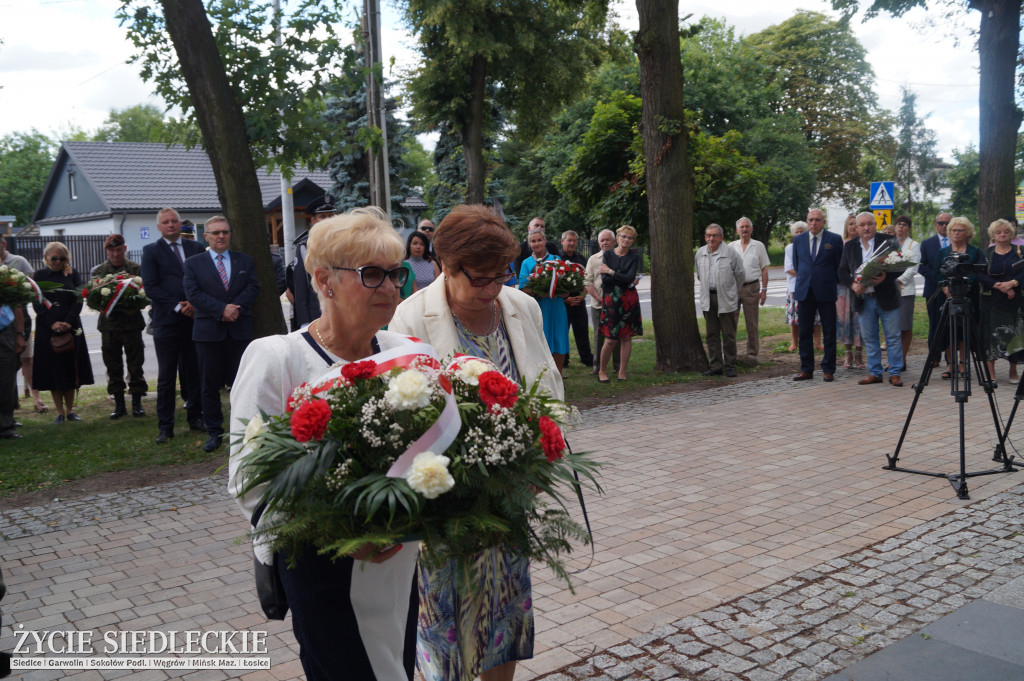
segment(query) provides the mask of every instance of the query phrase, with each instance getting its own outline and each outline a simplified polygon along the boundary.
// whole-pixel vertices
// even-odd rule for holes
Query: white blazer
[[[917,264],[907,269],[897,280],[900,287],[900,292],[902,296],[912,296],[916,295],[916,283],[914,278],[918,271],[921,257],[921,250],[920,243],[915,241],[908,236],[901,248],[902,255],[919,264]]]
[[[543,373],[541,384],[555,399],[564,400],[564,387],[544,336],[542,314],[538,303],[530,296],[512,287],[502,286],[498,297],[506,330],[518,371],[529,386]],[[444,277],[439,277],[433,283],[415,293],[399,305],[389,326],[390,331],[414,336],[433,346],[441,359],[460,348],[456,327],[447,300]]]

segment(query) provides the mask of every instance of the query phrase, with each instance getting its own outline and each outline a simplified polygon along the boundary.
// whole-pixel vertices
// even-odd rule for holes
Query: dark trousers
[[[101,332],[101,343],[102,357],[107,373],[107,394],[125,393],[127,387],[132,395],[143,395],[147,393],[148,387],[143,371],[145,347],[141,330],[110,330]],[[124,379],[125,371],[126,362],[129,379],[127,385]]]
[[[588,306],[582,301],[579,305],[566,305],[568,321],[572,331],[580,358],[580,362],[585,366],[594,366],[595,357],[591,350],[590,339],[589,317],[587,312]],[[566,354],[566,365],[568,365],[569,354]]]
[[[12,322],[0,332],[0,432],[9,431],[15,428],[14,412],[18,403],[17,374],[21,364],[20,356],[15,352],[16,333],[14,323]]]
[[[809,290],[806,298],[798,301],[799,349],[801,364],[801,373],[813,373],[814,365],[814,356],[813,332],[816,312],[820,317],[824,349],[824,354],[821,364],[821,368],[824,373],[835,373],[836,367],[836,340],[837,326],[836,301],[818,301],[815,297],[813,291]]]
[[[223,386],[229,386],[234,382],[241,358],[251,340],[241,340],[227,339],[223,341],[195,341],[195,347],[200,379],[202,409],[205,427],[210,436],[223,435],[223,414],[221,405],[220,390]]]
[[[363,567],[352,558],[344,558],[334,561],[310,548],[301,553],[294,567],[288,567],[288,554],[278,552],[274,558],[291,611],[293,632],[300,646],[300,660],[308,681],[364,680],[369,681],[400,681],[396,679],[376,679],[368,655],[361,644],[362,636],[372,636],[374,632],[361,632],[350,596],[353,570],[359,570]],[[418,613],[418,596],[415,572],[409,586],[409,604],[403,653],[403,662],[408,679],[412,680],[415,666],[416,624]],[[416,550],[407,545],[402,550]]]
[[[929,321],[928,330],[928,347],[930,352],[937,339],[940,340],[942,335],[938,330],[938,324],[940,319],[942,307],[947,299],[941,290],[936,290],[932,298],[928,298],[926,307]],[[946,360],[948,365],[949,359],[947,355]]]
[[[737,352],[736,343],[736,334],[738,322],[738,311],[719,314],[717,292],[710,292],[710,306],[708,311],[703,312],[706,325],[706,335],[710,369],[714,370],[725,369],[735,369]]]
[[[157,411],[159,430],[173,432],[176,397],[175,384],[180,370],[188,404],[187,418],[191,421],[202,417],[200,402],[200,384],[194,343],[191,338],[191,324],[182,324],[175,327],[154,330],[154,343],[158,364],[157,395]],[[182,363],[179,370],[179,359]]]

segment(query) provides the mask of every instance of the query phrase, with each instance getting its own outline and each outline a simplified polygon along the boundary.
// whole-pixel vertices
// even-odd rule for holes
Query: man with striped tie
[[[219,447],[224,433],[220,389],[233,383],[243,353],[254,336],[252,321],[252,306],[259,289],[253,258],[243,252],[230,250],[230,226],[224,216],[215,216],[206,221],[204,234],[210,249],[186,260],[184,279],[185,296],[195,309],[193,332],[199,369],[204,421],[208,436],[203,450],[210,453]]]

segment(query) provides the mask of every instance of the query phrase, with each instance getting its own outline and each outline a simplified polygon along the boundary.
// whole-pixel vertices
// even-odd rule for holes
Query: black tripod
[[[916,470],[897,466],[899,455],[920,397],[930,378],[934,366],[943,354],[940,342],[935,342],[929,351],[924,370],[914,387],[915,395],[893,456],[886,455],[887,463],[884,469],[945,478],[949,480],[959,499],[970,499],[966,478],[1015,471],[1012,459],[1006,456],[1004,444],[1009,428],[1002,428],[995,403],[993,382],[981,352],[977,329],[971,320],[971,303],[968,297],[969,286],[966,277],[951,277],[948,282],[951,294],[942,307],[938,328],[946,330],[950,346],[951,376],[951,393],[959,407],[959,473],[953,474]],[[1003,464],[1003,468],[972,472],[966,471],[965,444],[965,406],[971,394],[972,365],[979,379],[979,384],[986,392],[999,444],[996,460]],[[1024,399],[1023,384],[1018,389],[1018,400]],[[962,363],[965,369],[962,373],[956,369]]]

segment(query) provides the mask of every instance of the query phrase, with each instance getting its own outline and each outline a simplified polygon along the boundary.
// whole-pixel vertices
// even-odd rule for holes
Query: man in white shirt
[[[736,228],[739,238],[729,245],[741,255],[745,270],[744,281],[739,292],[739,306],[734,313],[738,321],[741,308],[743,313],[747,335],[746,361],[757,366],[760,345],[758,332],[759,306],[763,306],[766,301],[769,259],[766,248],[762,242],[752,239],[753,226],[750,218],[742,217],[736,222]]]
[[[592,373],[597,374],[599,369],[598,365],[604,338],[599,332],[600,318],[603,303],[602,278],[597,271],[602,263],[603,252],[615,247],[615,233],[607,229],[601,231],[598,236],[599,251],[589,257],[585,267],[584,287],[586,292],[590,297],[590,305],[588,310],[594,335],[594,360]],[[619,353],[617,348],[613,353],[613,361],[617,372],[619,367]]]
[[[742,257],[736,249],[722,246],[725,233],[719,225],[713,223],[707,226],[704,233],[706,245],[699,248],[695,256],[695,271],[700,287],[700,303],[706,323],[706,334],[710,368],[704,372],[705,376],[722,375],[735,378],[737,311],[740,290],[744,283],[745,269]]]

